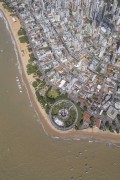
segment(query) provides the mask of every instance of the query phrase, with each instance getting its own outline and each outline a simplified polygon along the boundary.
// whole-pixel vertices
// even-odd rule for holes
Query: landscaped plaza
[[[78,112],[77,108],[74,103],[70,102],[72,101],[64,100],[60,100],[53,104],[53,105],[50,111],[50,119],[53,125],[57,128],[61,130],[66,130],[70,129],[75,126],[76,123],[78,119]]]

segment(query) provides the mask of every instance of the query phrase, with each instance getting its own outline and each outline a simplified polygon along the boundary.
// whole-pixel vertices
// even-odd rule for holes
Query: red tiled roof
[[[98,119],[96,121],[96,127],[99,128],[101,123],[101,121],[102,120]]]
[[[90,119],[91,115],[87,112],[84,112],[83,117],[83,121],[85,121],[89,123],[90,123]]]

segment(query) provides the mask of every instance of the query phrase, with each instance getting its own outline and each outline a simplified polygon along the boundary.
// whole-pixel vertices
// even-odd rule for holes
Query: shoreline
[[[95,128],[93,129],[77,130],[73,129],[64,132],[57,129],[52,125],[47,114],[38,101],[36,96],[35,95],[35,91],[32,85],[32,82],[35,80],[32,75],[28,75],[26,69],[26,65],[28,64],[29,54],[28,47],[27,49],[28,44],[24,43],[25,44],[20,43],[18,34],[17,33],[21,26],[19,19],[16,16],[16,22],[13,22],[12,20],[12,16],[10,16],[11,12],[10,14],[6,9],[3,8],[2,3],[0,3],[0,9],[2,12],[4,16],[7,21],[10,30],[12,35],[15,42],[16,48],[18,52],[19,57],[19,61],[21,68],[22,73],[22,77],[27,89],[33,107],[37,113],[39,117],[39,120],[42,126],[42,127],[47,135],[54,138],[68,139],[71,140],[84,140],[101,142],[114,143],[120,143],[120,135],[115,133],[113,134],[109,132],[104,132]],[[24,55],[23,53],[24,51]]]

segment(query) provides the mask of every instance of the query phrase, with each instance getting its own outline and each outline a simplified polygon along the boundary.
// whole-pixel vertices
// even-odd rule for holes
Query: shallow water
[[[18,68],[18,64],[17,59],[13,45],[8,31],[3,20],[0,18],[0,180],[68,180],[72,179],[76,180],[80,179],[89,180],[120,180],[120,149],[116,147],[105,144],[95,143],[90,143],[86,141],[65,141],[57,139],[53,139],[47,136],[44,131],[34,110],[29,100],[26,89],[22,81]],[[21,84],[22,89],[19,89],[18,84]]]

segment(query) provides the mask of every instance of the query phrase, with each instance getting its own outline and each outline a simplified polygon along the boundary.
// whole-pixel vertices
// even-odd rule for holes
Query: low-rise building
[[[99,129],[101,124],[101,120],[99,119],[97,119],[95,125],[95,127]]]
[[[116,117],[118,113],[118,109],[117,111],[114,107],[110,106],[107,112],[107,116],[114,120]]]
[[[84,112],[83,117],[83,128],[88,128],[90,123],[90,119],[91,115],[87,112]]]

